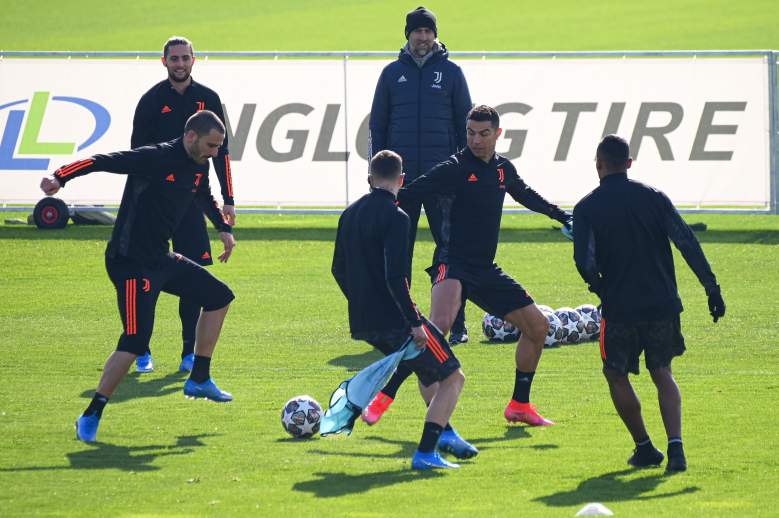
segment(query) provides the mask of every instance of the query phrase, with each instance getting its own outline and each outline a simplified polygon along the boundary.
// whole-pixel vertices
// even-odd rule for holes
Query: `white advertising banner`
[[[765,57],[709,59],[677,58],[640,59],[518,59],[460,60],[474,103],[494,105],[501,114],[502,135],[497,150],[513,160],[525,181],[550,200],[563,205],[573,204],[598,184],[593,160],[596,144],[604,133],[616,133],[629,140],[634,161],[631,176],[664,190],[677,205],[710,206],[766,206],[770,201],[769,91]],[[225,107],[236,204],[240,205],[307,206],[341,206],[367,192],[367,120],[378,75],[388,60],[199,60],[195,64],[192,77],[217,91]],[[34,202],[43,196],[38,189],[39,179],[59,166],[91,154],[128,149],[135,105],[142,94],[165,76],[166,71],[157,60],[30,59],[0,59],[0,202]],[[117,203],[125,181],[121,176],[102,173],[72,182],[60,195],[68,203]]]

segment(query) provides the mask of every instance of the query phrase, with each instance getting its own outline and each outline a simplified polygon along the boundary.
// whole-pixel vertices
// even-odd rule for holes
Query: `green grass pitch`
[[[5,251],[0,297],[0,380],[0,509],[3,515],[146,515],[377,516],[399,513],[425,517],[444,510],[451,515],[571,516],[587,502],[601,501],[619,516],[769,516],[779,495],[775,451],[779,421],[774,410],[779,389],[778,255],[779,221],[773,216],[689,216],[688,221],[706,221],[710,230],[699,234],[729,304],[727,317],[714,326],[707,315],[705,293],[677,254],[680,291],[687,307],[682,319],[689,351],[674,364],[684,397],[685,439],[691,470],[669,478],[660,470],[631,471],[624,463],[633,445],[610,403],[595,342],[545,351],[534,388],[534,401],[559,424],[546,430],[505,425],[501,413],[513,386],[513,345],[490,345],[480,338],[481,310],[471,305],[467,314],[472,342],[456,348],[468,380],[453,422],[482,452],[455,473],[418,474],[409,470],[409,460],[420,434],[423,409],[412,383],[404,386],[388,415],[373,429],[359,423],[353,436],[301,441],[286,437],[279,422],[281,406],[289,397],[307,392],[324,404],[339,381],[377,357],[366,345],[348,339],[344,300],[329,274],[336,217],[240,215],[235,255],[229,264],[212,267],[237,293],[214,362],[214,377],[237,397],[227,406],[183,399],[177,367],[179,348],[176,299],[162,295],[152,344],[158,368],[153,374],[128,376],[105,411],[98,446],[75,442],[71,423],[84,408],[120,330],[113,289],[104,271],[102,256],[109,228],[76,227],[45,233],[30,227],[0,226],[0,249]],[[537,301],[556,307],[593,301],[572,266],[571,247],[543,216],[506,216],[497,261],[529,287]],[[636,379],[651,434],[662,446],[664,438],[653,387],[646,373]],[[423,308],[429,308],[429,289],[422,270],[433,248],[425,230],[418,245],[413,294]]]
[[[544,430],[505,425],[501,413],[513,386],[513,345],[487,345],[479,335],[482,310],[469,305],[470,343],[455,349],[468,378],[453,424],[482,450],[458,472],[425,474],[411,472],[408,462],[421,432],[422,405],[411,382],[404,386],[386,418],[373,429],[359,423],[353,436],[295,441],[284,434],[278,419],[284,401],[305,392],[325,403],[337,383],[378,356],[365,345],[348,339],[344,301],[329,273],[336,217],[239,215],[238,246],[230,263],[211,269],[232,286],[238,297],[229,314],[214,362],[214,378],[237,397],[235,403],[220,405],[183,399],[178,372],[179,334],[176,300],[161,296],[152,346],[158,370],[149,375],[128,375],[106,410],[97,446],[75,442],[71,423],[86,405],[120,330],[114,293],[102,263],[108,228],[70,226],[64,232],[46,232],[0,224],[0,383],[0,516],[503,516],[571,516],[587,502],[601,501],[619,516],[775,516],[779,490],[778,444],[779,356],[779,218],[772,216],[687,216],[689,222],[707,222],[709,230],[698,235],[723,288],[729,314],[716,325],[709,320],[703,289],[676,253],[680,290],[686,309],[681,317],[689,351],[673,365],[684,397],[684,436],[691,470],[669,478],[660,470],[628,470],[625,462],[632,445],[609,400],[595,342],[545,351],[533,391],[535,403],[559,425]],[[403,14],[419,3],[377,1],[209,2],[16,2],[5,6],[0,22],[0,50],[157,50],[171,34],[185,34],[202,50],[395,50],[402,45]],[[426,1],[438,15],[441,39],[453,50],[754,49],[777,48],[779,6],[772,0],[704,0],[509,2]],[[506,216],[497,261],[530,289],[537,301],[556,307],[594,301],[574,271],[570,246],[544,217]],[[422,231],[415,262],[414,296],[424,310],[429,309],[429,289],[423,270],[433,251],[428,231]],[[645,373],[635,380],[652,437],[663,446],[664,436],[651,381]]]

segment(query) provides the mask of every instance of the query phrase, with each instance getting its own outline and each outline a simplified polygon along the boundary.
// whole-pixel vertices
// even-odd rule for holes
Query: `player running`
[[[449,419],[456,406],[464,381],[460,364],[443,335],[420,315],[411,297],[408,286],[409,267],[408,244],[409,219],[405,212],[396,206],[396,196],[402,182],[402,160],[395,152],[385,150],[377,153],[371,160],[369,181],[373,190],[347,208],[340,217],[331,272],[348,301],[349,323],[352,338],[366,341],[386,355],[391,354],[407,344],[410,336],[422,351],[416,358],[402,361],[433,394],[426,416],[422,436],[412,460],[412,469],[455,468],[460,466],[442,459],[435,446],[451,445],[459,458],[471,457],[479,452],[463,441],[448,425]]]
[[[184,37],[172,37],[164,44],[162,62],[166,68],[168,77],[148,90],[139,100],[134,114],[131,149],[177,138],[189,117],[200,110],[209,110],[215,113],[221,121],[225,120],[220,99],[216,92],[192,79],[191,72],[195,59],[192,43]],[[209,239],[202,209],[193,201],[172,236],[173,251],[181,254],[202,266],[213,264]],[[202,309],[193,301],[185,298],[179,298],[179,314],[182,326],[182,346],[180,371],[190,371],[193,365],[196,324]],[[221,187],[224,218],[229,225],[235,225],[235,212],[228,143],[226,137],[212,161]],[[155,368],[147,343],[147,351],[136,359],[136,372],[150,372]]]
[[[516,326],[522,332],[515,353],[516,366],[514,392],[503,414],[509,422],[523,422],[534,426],[554,424],[541,416],[530,401],[530,389],[539,362],[548,328],[548,322],[526,290],[494,263],[504,200],[506,193],[530,210],[546,215],[563,224],[565,232],[570,233],[571,215],[550,203],[524,183],[509,160],[495,153],[496,142],[501,133],[498,112],[492,107],[481,105],[473,108],[467,115],[467,147],[399,191],[399,199],[427,199],[436,196],[442,212],[440,225],[431,227],[436,242],[435,263],[428,269],[432,282],[431,321],[446,335],[463,301],[467,298],[491,314],[496,315]],[[370,412],[383,413],[391,403],[381,391],[369,407]],[[423,396],[427,402],[433,396],[428,389],[422,389]]]
[[[153,331],[155,307],[160,292],[166,292],[192,301],[203,308],[197,325],[193,368],[184,386],[185,396],[224,402],[232,400],[231,394],[220,390],[210,377],[210,362],[228,308],[234,296],[230,288],[199,265],[180,255],[168,252],[168,240],[194,200],[218,230],[225,249],[218,259],[228,261],[235,244],[230,225],[225,222],[211,194],[208,178],[209,158],[217,154],[225,135],[224,125],[212,111],[201,111],[187,119],[183,136],[169,142],[122,152],[94,156],[62,167],[41,182],[41,190],[51,196],[73,179],[95,171],[103,171],[128,175],[116,222],[106,250],[106,270],[116,289],[118,306],[123,328],[116,350],[108,357],[93,400],[76,422],[76,438],[88,442],[95,441],[102,412],[107,402],[137,356],[144,353]]]
[[[696,237],[664,193],[627,177],[627,171],[632,165],[628,142],[615,135],[608,135],[598,144],[595,164],[601,184],[575,206],[574,258],[578,270],[589,287],[602,301],[600,348],[604,372],[614,405],[636,444],[633,455],[627,460],[631,466],[641,467],[661,464],[665,456],[651,442],[642,417],[639,399],[628,378],[628,372],[639,374],[639,357],[644,351],[646,366],[657,389],[660,409],[668,440],[668,471],[685,471],[687,467],[681,436],[681,395],[671,371],[671,360],[685,351],[679,316],[683,309],[677,288],[669,237],[706,290],[710,312],[714,322],[725,315],[725,306],[715,277]]]

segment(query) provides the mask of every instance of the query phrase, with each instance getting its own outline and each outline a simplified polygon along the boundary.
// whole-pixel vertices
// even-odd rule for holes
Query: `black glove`
[[[713,288],[707,289],[708,303],[709,311],[715,323],[722,317],[725,315],[726,306],[722,297],[720,287],[719,285],[715,285]]]

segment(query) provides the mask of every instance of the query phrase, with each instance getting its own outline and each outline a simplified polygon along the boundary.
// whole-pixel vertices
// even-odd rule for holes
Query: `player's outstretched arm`
[[[507,177],[507,185],[506,189],[509,195],[516,201],[530,210],[547,216],[559,222],[568,229],[572,236],[572,215],[548,201],[536,191],[530,187],[519,177],[515,176],[514,181]],[[569,234],[563,233],[570,239]]]

